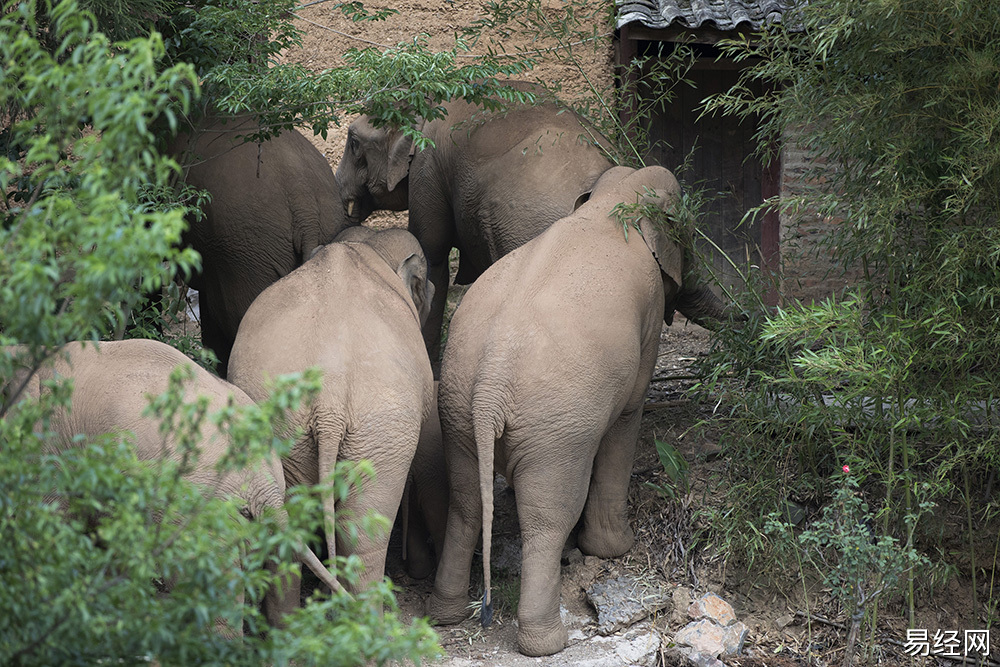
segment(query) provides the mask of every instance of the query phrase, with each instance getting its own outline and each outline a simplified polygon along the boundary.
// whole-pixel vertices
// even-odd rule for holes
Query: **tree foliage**
[[[822,502],[830,490],[830,473],[846,462],[860,476],[879,529],[939,555],[938,563],[976,577],[976,554],[994,552],[978,536],[995,534],[995,500],[983,508],[978,502],[1000,457],[996,410],[1000,337],[995,306],[1000,297],[1000,156],[995,139],[1000,123],[1000,8],[993,3],[879,0],[861,3],[844,0],[813,0],[761,35],[728,43],[729,54],[753,63],[740,86],[714,99],[708,108],[738,115],[760,114],[762,154],[778,139],[800,142],[814,158],[802,192],[780,201],[786,216],[819,215],[838,222],[820,250],[837,259],[852,284],[845,293],[815,305],[790,304],[767,317],[753,317],[745,335],[728,336],[714,356],[716,388],[725,389],[733,407],[730,443],[737,466],[754,478],[754,492],[739,484],[731,500],[753,522],[790,496],[800,502]],[[927,513],[931,500],[963,510],[952,515],[965,523],[967,540],[961,557],[941,556],[957,546],[942,544],[937,520]],[[766,95],[751,95],[750,80],[763,82]],[[915,535],[904,528],[905,519],[920,516]]]
[[[410,111],[432,113],[435,95],[487,94],[457,77],[491,75],[489,70],[453,67],[417,46],[402,48],[381,62],[406,61],[375,76],[329,74],[315,79],[272,63],[283,40],[296,40],[278,3],[191,6],[101,3],[97,17],[70,0],[48,1],[10,4],[0,18],[0,185],[4,197],[0,220],[0,531],[6,537],[0,544],[0,661],[4,664],[89,664],[112,661],[176,664],[360,664],[419,659],[436,653],[436,638],[424,620],[401,624],[388,581],[354,597],[316,595],[280,629],[267,629],[256,605],[289,568],[265,569],[266,562],[290,563],[295,547],[313,536],[322,515],[316,489],[297,489],[288,497],[288,525],[271,514],[251,523],[242,519],[233,500],[215,499],[183,479],[197,459],[195,434],[207,418],[219,423],[233,443],[221,466],[240,468],[291,445],[275,438],[271,426],[317,391],[317,376],[283,379],[267,402],[210,416],[202,399],[184,395],[180,375],[165,396],[153,398],[150,410],[187,444],[181,463],[137,461],[127,433],[83,440],[66,453],[52,452],[49,416],[70,400],[72,384],[54,381],[39,401],[24,399],[15,371],[42,365],[70,340],[98,341],[120,332],[143,295],[198,267],[197,254],[178,247],[185,210],[172,204],[176,166],[156,149],[197,105],[233,112],[273,102],[274,128],[333,112],[329,102],[351,99],[357,108],[376,100],[405,99],[411,83],[423,82]],[[340,467],[331,483],[341,497],[372,470]],[[356,530],[385,529],[384,519],[358,516]],[[357,559],[337,559],[339,576],[350,577]],[[219,625],[248,631],[242,640],[225,639]],[[446,73],[421,75],[433,63]],[[99,27],[123,39],[113,42]]]
[[[205,94],[199,115],[208,112],[232,115],[251,113],[260,116],[263,136],[296,126],[308,126],[324,136],[329,124],[348,114],[368,113],[377,124],[390,123],[407,128],[415,118],[436,118],[442,114],[441,103],[458,96],[475,103],[495,106],[498,102],[524,99],[520,95],[497,84],[497,79],[521,73],[532,64],[529,59],[504,59],[488,56],[459,64],[459,55],[466,50],[461,40],[445,51],[432,52],[420,36],[387,49],[350,49],[344,56],[348,66],[314,72],[297,63],[281,62],[280,53],[301,43],[301,33],[290,20],[298,3],[293,0],[211,0],[187,3],[170,0],[170,12],[152,25],[163,33],[167,48],[166,63],[183,62],[194,65]],[[338,4],[337,9],[356,22],[375,21],[385,17],[385,12],[369,13],[360,2]]]

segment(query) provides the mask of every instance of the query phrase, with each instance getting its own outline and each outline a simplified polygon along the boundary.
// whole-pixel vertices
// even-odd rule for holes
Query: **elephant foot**
[[[426,614],[434,621],[443,625],[448,625],[458,623],[470,617],[469,600],[467,594],[453,598],[446,598],[438,594],[436,588],[426,602]]]
[[[634,543],[634,533],[627,524],[622,528],[614,530],[604,527],[596,529],[586,527],[578,534],[578,546],[584,554],[605,558],[613,558],[621,556],[630,550]]]
[[[433,573],[435,568],[435,563],[433,558],[428,554],[423,554],[421,558],[410,555],[405,562],[405,567],[407,575],[411,578],[417,580],[425,579]]]
[[[437,563],[434,550],[427,540],[408,540],[407,547],[407,556],[404,562],[406,571],[409,576],[414,579],[425,579],[434,571]]]
[[[568,644],[568,633],[561,621],[557,620],[557,625],[553,627],[539,628],[533,628],[520,620],[517,638],[519,651],[526,656],[535,657],[551,655],[562,651]]]

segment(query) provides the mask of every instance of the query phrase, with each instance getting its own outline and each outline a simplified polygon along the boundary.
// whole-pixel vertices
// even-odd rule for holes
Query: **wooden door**
[[[716,63],[714,57],[704,57],[687,76],[695,86],[677,86],[675,98],[663,112],[655,113],[650,120],[648,129],[651,146],[646,157],[647,164],[659,164],[672,170],[686,189],[702,189],[707,197],[698,226],[713,242],[701,240],[697,246],[710,261],[711,268],[727,287],[741,285],[740,271],[745,272],[750,265],[773,268],[777,258],[777,216],[772,214],[769,219],[745,217],[746,213],[777,192],[777,168],[765,168],[753,154],[757,125],[754,119],[739,120],[729,116],[702,116],[703,100],[709,95],[724,92],[737,82],[738,70],[728,63]],[[689,170],[680,169],[687,159]]]

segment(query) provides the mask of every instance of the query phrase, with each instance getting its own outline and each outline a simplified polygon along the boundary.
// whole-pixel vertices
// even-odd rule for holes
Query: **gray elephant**
[[[254,398],[262,396],[265,378],[317,366],[324,372],[322,390],[310,409],[295,416],[290,427],[301,427],[302,437],[282,462],[287,484],[315,484],[328,478],[338,460],[370,460],[377,476],[339,504],[330,493],[324,499],[329,554],[358,555],[366,568],[361,578],[347,587],[358,591],[383,576],[388,535],[360,535],[355,545],[333,528],[335,514],[346,512],[357,518],[372,509],[392,521],[397,512],[422,426],[432,411],[433,377],[420,333],[435,289],[427,280],[426,261],[417,241],[403,229],[391,229],[376,233],[360,227],[344,231],[344,239],[321,248],[310,261],[264,291],[245,314],[230,359],[229,378]]]
[[[503,113],[488,113],[459,99],[446,104],[447,118],[419,124],[416,128],[436,143],[434,147],[416,152],[412,140],[397,129],[373,128],[365,116],[350,125],[347,142],[337,173],[347,217],[354,223],[362,220],[374,209],[409,210],[409,228],[424,249],[437,293],[423,335],[433,363],[438,360],[449,273],[448,258],[452,246],[460,250],[460,264],[456,284],[469,284],[494,262],[542,232],[555,221],[570,213],[587,195],[600,175],[610,167],[608,142],[576,114],[556,102],[544,89],[530,84],[506,82],[516,88],[537,93],[540,103],[515,106]]]
[[[568,638],[559,613],[561,550],[582,512],[584,523],[577,541],[582,552],[604,558],[623,555],[634,543],[627,515],[627,493],[645,395],[655,363],[663,320],[677,308],[691,319],[721,321],[727,316],[722,304],[704,288],[685,281],[684,251],[668,232],[644,218],[626,234],[613,209],[620,203],[646,202],[665,208],[680,191],[673,174],[659,166],[636,170],[616,166],[600,178],[588,203],[494,265],[467,291],[452,320],[442,367],[439,404],[451,490],[445,544],[427,611],[434,620],[450,624],[466,618],[471,560],[481,531],[485,574],[484,624],[492,614],[489,584],[494,468],[514,488],[523,542],[523,554],[518,623],[518,648],[527,655],[547,655],[564,649]]]
[[[305,262],[317,247],[330,241],[348,225],[333,172],[323,155],[300,133],[292,129],[261,143],[247,142],[241,137],[257,130],[256,120],[244,117],[236,119],[207,121],[195,131],[179,136],[169,151],[184,167],[184,183],[209,192],[212,200],[203,206],[203,217],[191,216],[183,241],[202,254],[202,271],[191,279],[190,285],[198,290],[203,343],[218,355],[220,376],[225,377],[230,351],[243,315],[261,291]]]
[[[137,458],[144,461],[165,459],[179,461],[181,454],[173,438],[164,439],[159,430],[160,421],[142,414],[148,403],[146,395],[158,395],[166,391],[170,374],[177,366],[188,365],[194,368],[195,378],[186,388],[187,392],[209,398],[208,413],[220,411],[231,400],[238,405],[251,405],[251,399],[240,389],[210,374],[174,348],[156,341],[135,339],[116,342],[90,343],[69,342],[52,362],[33,372],[23,369],[10,385],[24,388],[23,394],[37,399],[43,390],[42,382],[58,376],[73,378],[74,388],[70,409],[57,409],[51,420],[51,428],[56,437],[46,445],[54,453],[83,444],[74,438],[78,433],[89,436],[128,431],[133,432]],[[185,478],[217,496],[237,497],[245,502],[244,512],[251,518],[259,517],[268,508],[277,513],[280,522],[287,521],[284,506],[285,484],[278,456],[268,457],[255,468],[219,474],[214,468],[228,449],[228,439],[207,421],[202,427],[203,438],[199,445],[199,457],[195,467]],[[281,617],[298,606],[298,598],[272,589],[265,596],[264,613],[271,624],[281,626]],[[303,561],[328,587],[340,588],[335,579],[308,547],[302,546],[299,552]]]

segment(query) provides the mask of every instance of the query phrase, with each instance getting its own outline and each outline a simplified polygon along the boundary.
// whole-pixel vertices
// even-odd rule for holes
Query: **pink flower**
[[[849,473],[850,471],[850,469],[848,465],[844,465],[842,469],[844,473]]]

